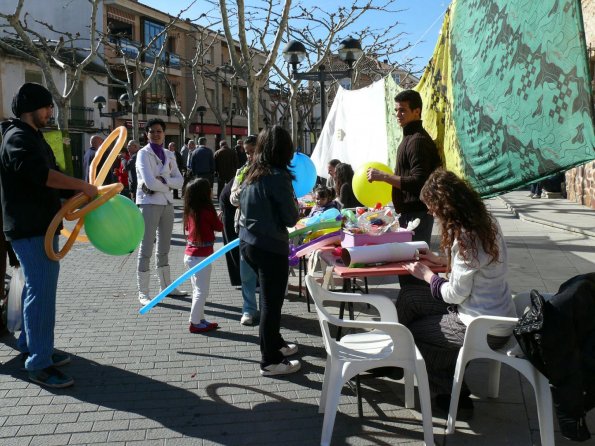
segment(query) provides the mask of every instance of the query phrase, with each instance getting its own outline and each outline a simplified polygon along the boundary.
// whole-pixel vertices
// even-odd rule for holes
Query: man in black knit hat
[[[4,220],[3,229],[6,239],[10,241],[23,269],[25,280],[23,303],[23,326],[17,345],[22,354],[26,370],[31,381],[48,387],[59,388],[71,386],[75,381],[56,367],[69,363],[69,355],[54,351],[54,334],[56,295],[59,270],[59,262],[48,259],[44,249],[44,241],[47,228],[60,207],[60,190],[81,191],[90,198],[97,196],[97,188],[85,181],[68,176],[59,171],[53,152],[40,131],[48,122],[53,112],[53,100],[49,91],[39,83],[24,83],[12,101],[12,110],[16,118],[1,122],[2,144],[0,148],[0,198]],[[59,227],[53,239],[54,249],[57,251]]]

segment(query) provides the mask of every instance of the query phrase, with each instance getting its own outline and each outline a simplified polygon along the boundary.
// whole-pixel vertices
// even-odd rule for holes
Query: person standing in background
[[[125,163],[125,168],[128,174],[129,188],[130,193],[130,197],[134,202],[136,199],[137,180],[136,167],[136,163],[137,153],[139,149],[139,145],[137,141],[131,139],[128,143],[127,147],[129,155],[129,159]]]
[[[218,178],[217,197],[218,199],[225,184],[233,179],[238,166],[238,161],[236,153],[227,145],[226,141],[222,141],[219,150],[216,151],[214,155],[215,167]]]
[[[104,139],[98,135],[95,135],[90,138],[90,146],[85,152],[83,159],[83,179],[89,183],[89,170],[91,163],[96,155],[97,151],[101,145],[103,143]],[[97,172],[99,172],[104,162],[100,162],[97,168]]]
[[[192,177],[206,178],[210,183],[212,188],[214,180],[215,165],[213,155],[213,151],[206,146],[207,141],[205,137],[200,137],[198,141],[198,148],[192,151],[188,163],[189,169],[192,173]]]
[[[184,164],[182,155],[176,150],[176,146],[175,142],[170,142],[168,145],[168,150],[174,154],[178,168],[179,169],[181,174],[184,168]],[[176,187],[174,190],[173,188],[173,198],[175,199],[179,199],[178,190]]]
[[[247,155],[244,147],[244,143],[242,139],[238,139],[235,147],[235,151],[238,159],[238,167],[244,166],[246,164],[247,160]]]
[[[155,258],[156,269],[161,291],[171,285],[169,258],[174,219],[174,211],[172,190],[182,186],[183,180],[173,153],[164,149],[166,123],[158,118],[148,120],[145,128],[150,142],[138,152],[136,166],[138,183],[136,199],[136,203],[139,207],[145,223],[145,230],[138,254],[137,270],[138,298],[142,306],[149,304],[150,260],[155,242],[157,246]],[[188,294],[175,288],[169,295],[182,296]]]

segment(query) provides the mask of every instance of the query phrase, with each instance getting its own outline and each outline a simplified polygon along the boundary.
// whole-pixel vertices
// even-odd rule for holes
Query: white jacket
[[[166,157],[166,161],[164,165],[159,158],[153,151],[149,145],[145,145],[137,154],[136,166],[137,178],[136,204],[145,204],[166,205],[173,202],[173,197],[171,189],[178,189],[182,187],[183,183],[183,178],[177,166],[175,154],[164,148],[164,152]],[[149,190],[154,191],[154,194],[147,194],[141,189],[144,183]],[[162,183],[157,177],[162,177],[166,182],[166,184]]]
[[[474,318],[483,315],[511,317],[516,317],[516,311],[511,297],[511,293],[507,280],[508,265],[507,248],[499,225],[496,221],[498,228],[497,240],[499,251],[499,257],[497,261],[491,263],[491,258],[483,249],[481,242],[477,244],[477,258],[467,262],[461,257],[458,239],[452,245],[452,262],[449,280],[441,285],[440,290],[444,302],[457,305],[459,316],[463,323],[468,326]],[[510,336],[510,328],[496,327],[489,333],[498,336]]]

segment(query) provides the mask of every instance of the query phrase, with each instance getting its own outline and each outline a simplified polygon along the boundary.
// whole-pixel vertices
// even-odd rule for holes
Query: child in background
[[[314,192],[314,199],[317,205],[313,207],[308,217],[314,217],[323,213],[327,210],[333,208],[337,209],[338,207],[337,203],[334,201],[335,195],[334,190],[330,188],[323,186],[318,186]]]
[[[223,225],[216,213],[211,197],[212,193],[209,181],[203,178],[198,178],[187,185],[184,197],[184,213],[183,222],[187,240],[184,259],[185,266],[189,269],[202,261],[214,252],[215,231],[219,232],[223,231]],[[207,321],[204,317],[204,307],[209,291],[212,266],[210,265],[193,275],[191,279],[193,290],[189,331],[193,333],[200,333],[209,331],[217,328],[218,324]]]

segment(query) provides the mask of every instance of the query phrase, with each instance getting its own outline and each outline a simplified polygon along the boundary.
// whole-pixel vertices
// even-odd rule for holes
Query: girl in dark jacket
[[[263,130],[258,136],[253,162],[246,172],[243,188],[240,197],[240,250],[242,255],[257,274],[260,282],[262,303],[259,330],[261,354],[260,370],[263,376],[286,374],[299,370],[301,363],[297,360],[288,360],[286,357],[297,353],[297,345],[285,343],[280,333],[280,325],[281,311],[288,279],[288,263],[289,243],[287,227],[295,226],[299,218],[297,202],[292,185],[292,175],[288,169],[294,150],[290,135],[282,127],[277,126]]]

